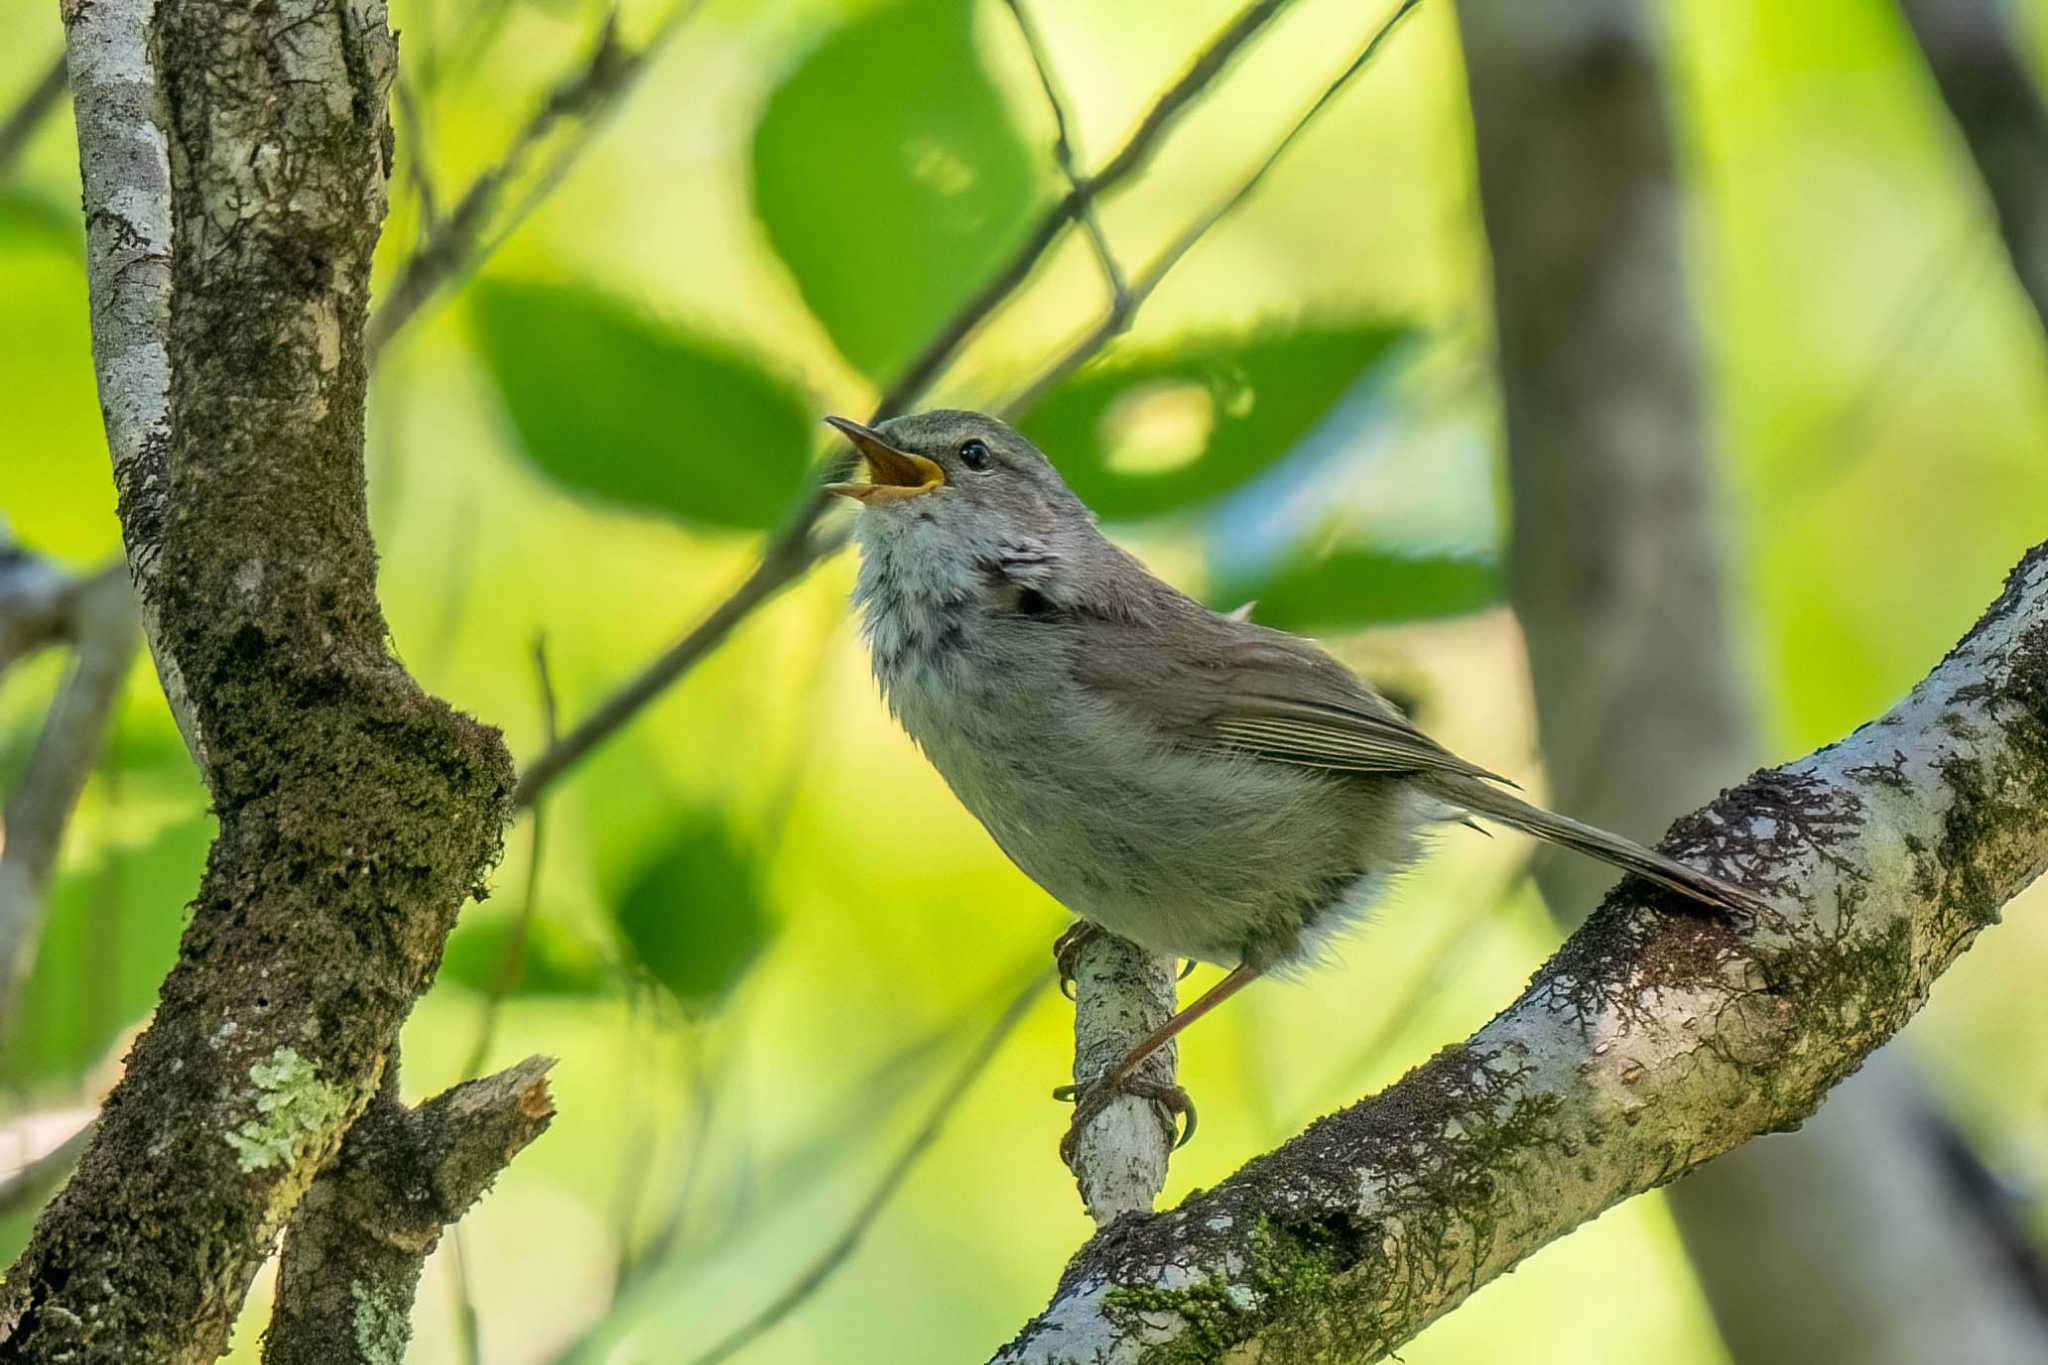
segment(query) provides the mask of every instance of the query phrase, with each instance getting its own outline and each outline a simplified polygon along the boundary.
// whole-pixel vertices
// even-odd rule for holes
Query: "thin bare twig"
[[[952,361],[960,346],[1024,284],[1067,225],[1077,220],[1088,205],[1142,168],[1166,132],[1288,0],[1254,0],[1211,40],[1177,81],[1156,99],[1132,134],[1103,167],[1051,207],[1033,227],[1010,260],[958,310],[882,395],[871,420],[881,421],[913,404]],[[814,490],[783,529],[770,540],[756,569],[731,597],[522,771],[514,796],[516,806],[530,805],[538,791],[604,741],[723,640],[749,612],[801,576],[844,538],[837,535],[815,535],[814,528],[830,498]],[[820,483],[843,474],[853,456],[844,446],[820,467]]]
[[[544,856],[546,827],[544,805],[537,802],[534,807],[530,852],[522,904],[488,990],[477,1034],[461,1075],[464,1080],[480,1075],[493,1043],[502,1006],[523,968],[531,923],[534,916]],[[548,662],[545,633],[536,634],[531,651],[546,743],[552,745],[557,737],[557,700]]]
[[[1006,416],[1028,411],[1045,393],[1067,378],[1129,328],[1136,315],[1172,270],[1212,229],[1243,205],[1297,140],[1351,80],[1368,65],[1404,18],[1422,2],[1418,0],[1402,0],[1395,12],[1381,24],[1350,64],[1331,82],[1237,189],[1189,226],[1128,286],[1100,322],[1088,330],[1003,408]]]
[[[366,330],[366,346],[372,365],[395,334],[412,320],[441,288],[474,272],[559,183],[599,129],[605,116],[620,104],[665,45],[702,4],[702,0],[682,0],[642,46],[628,50],[618,39],[615,13],[606,17],[590,55],[556,84],[520,130],[498,162],[478,176],[444,220],[428,234],[424,244],[401,267]],[[582,119],[582,131],[550,159],[534,186],[502,223],[493,222],[505,187],[518,176],[537,147],[569,119]]]
[[[63,835],[98,756],[139,639],[127,567],[117,563],[81,585],[71,598],[69,634],[78,642],[74,666],[45,722],[32,756],[5,808],[5,847],[0,849],[0,1031],[11,1018],[17,990],[27,972],[41,928],[46,893],[61,850]]]
[[[64,1179],[82,1156],[92,1137],[93,1121],[88,1119],[60,1145],[27,1163],[0,1184],[0,1217],[14,1215],[42,1202]]]
[[[458,1357],[466,1365],[482,1365],[480,1319],[475,1304],[471,1285],[463,1222],[459,1220],[452,1226],[450,1240],[453,1290],[455,1297],[456,1330]]]
[[[13,664],[48,645],[64,640],[72,626],[73,606],[80,587],[79,579],[51,562],[16,546],[8,537],[4,522],[0,522],[0,674]]]
[[[690,1365],[717,1365],[733,1356],[799,1309],[850,1256],[942,1129],[945,1122],[1052,980],[1050,973],[1040,973],[1016,993],[943,1090],[926,1117],[837,1236],[789,1287],[749,1320],[692,1361]]]
[[[0,184],[12,175],[15,164],[42,122],[58,105],[67,87],[67,66],[61,46],[52,61],[0,124]]]
[[[1082,195],[1079,220],[1089,238],[1110,293],[1112,304],[1124,296],[1126,285],[1124,276],[1098,215],[1093,198],[1084,193],[1085,179],[1079,165],[1080,154],[1072,132],[1049,56],[1022,0],[1006,0],[1032,61],[1055,125],[1054,160],[1073,191]]]
[[[542,788],[619,729],[643,707],[718,645],[752,610],[803,575],[810,565],[839,543],[838,537],[825,537],[820,544],[810,536],[807,517],[802,537],[779,536],[747,579],[706,618],[586,717],[521,771],[514,794],[515,807],[532,806]]]

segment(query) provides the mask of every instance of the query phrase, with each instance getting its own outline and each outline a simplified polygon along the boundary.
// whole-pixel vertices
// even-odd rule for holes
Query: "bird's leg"
[[[1061,993],[1071,1000],[1075,998],[1074,988],[1076,959],[1081,947],[1105,932],[1091,920],[1077,918],[1073,924],[1055,940],[1052,951],[1057,968]]]
[[[1136,1072],[1151,1055],[1185,1029],[1256,979],[1261,972],[1247,965],[1240,965],[1135,1045],[1107,1073],[1085,1087],[1067,1086],[1054,1091],[1055,1098],[1073,1098],[1079,1100],[1060,1148],[1062,1158],[1071,1166],[1079,1135],[1118,1093],[1136,1094],[1159,1101],[1186,1115],[1187,1124],[1176,1146],[1183,1145],[1192,1137],[1195,1126],[1195,1110],[1184,1089],[1136,1079]]]

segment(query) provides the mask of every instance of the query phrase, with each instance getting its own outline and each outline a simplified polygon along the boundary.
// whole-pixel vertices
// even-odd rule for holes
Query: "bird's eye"
[[[978,471],[987,469],[991,461],[991,453],[986,444],[978,439],[969,439],[959,446],[958,454],[963,463],[970,469]]]

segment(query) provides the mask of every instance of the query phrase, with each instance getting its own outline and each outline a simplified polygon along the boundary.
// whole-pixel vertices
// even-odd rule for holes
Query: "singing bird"
[[[1307,640],[1211,610],[1165,583],[1108,540],[1044,454],[1004,422],[971,411],[935,410],[869,425],[828,417],[864,457],[870,479],[829,486],[861,506],[852,531],[861,555],[855,594],[875,672],[892,713],[1012,861],[1072,913],[1156,953],[1218,964],[1230,971],[1081,1093],[1063,1150],[1153,1050],[1257,977],[1308,968],[1416,854],[1420,830],[1477,816],[1604,861],[1720,911],[1749,912],[1760,904],[1751,893],[1632,841],[1522,801],[1501,777],[1445,749],[1336,660]]]

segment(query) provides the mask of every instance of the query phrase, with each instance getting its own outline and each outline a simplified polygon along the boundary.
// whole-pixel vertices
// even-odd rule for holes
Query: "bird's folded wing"
[[[1161,729],[1167,738],[1195,747],[1249,754],[1271,761],[1359,774],[1452,773],[1499,783],[1506,780],[1455,755],[1415,728],[1394,706],[1359,682],[1345,667],[1303,639],[1200,611],[1136,628],[1125,622],[1080,623],[1075,658],[1076,679],[1090,692],[1125,705]]]

